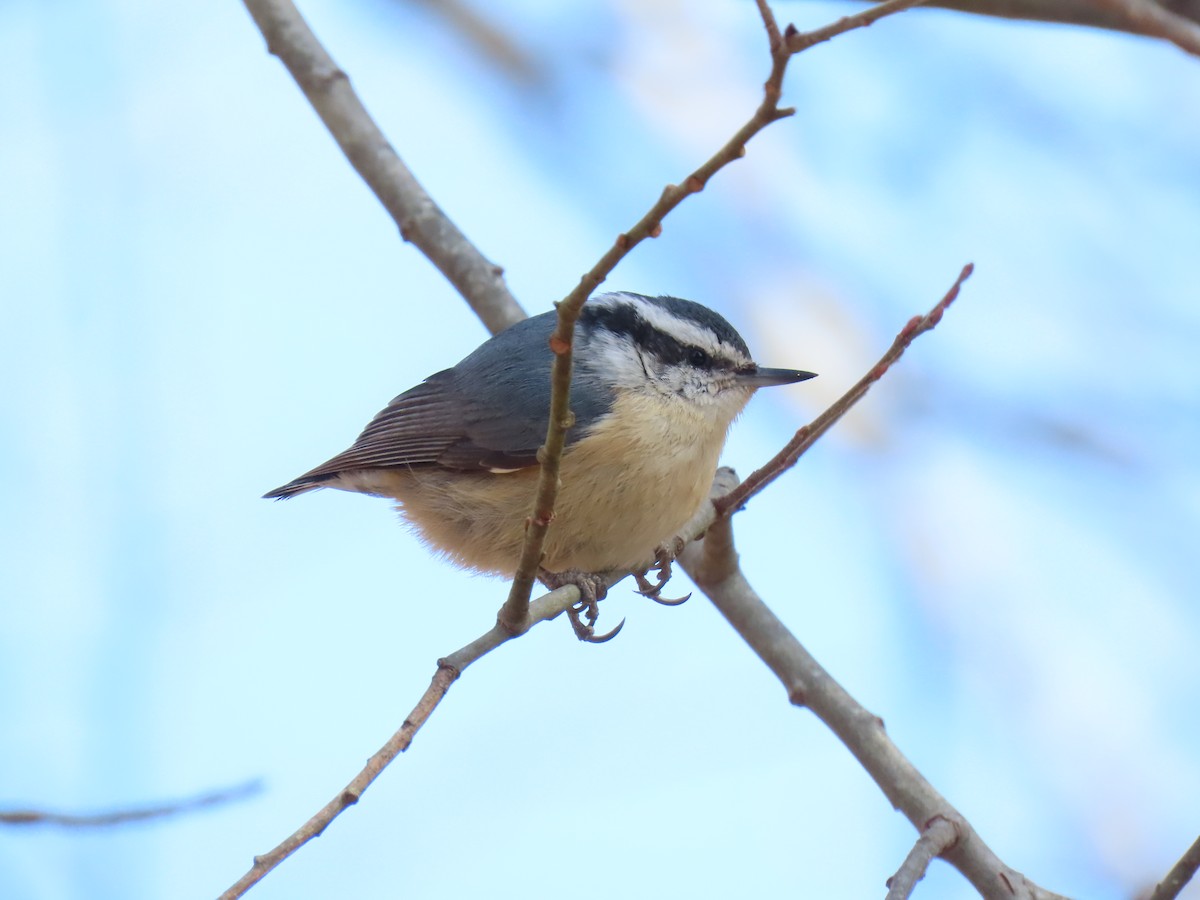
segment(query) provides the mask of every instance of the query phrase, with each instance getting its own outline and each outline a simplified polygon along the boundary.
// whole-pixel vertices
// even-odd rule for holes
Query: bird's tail
[[[287,499],[300,494],[323,487],[325,482],[332,476],[318,477],[302,476],[263,495],[263,499]]]

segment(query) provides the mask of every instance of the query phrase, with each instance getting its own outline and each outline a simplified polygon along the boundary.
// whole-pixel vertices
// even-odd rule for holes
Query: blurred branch
[[[850,30],[869,26],[883,17],[906,10],[912,7],[925,4],[927,0],[889,0],[860,13],[843,18],[827,26],[808,32],[800,32],[791,25],[785,30],[786,50],[793,55]],[[764,4],[759,0],[761,8]]]
[[[1200,56],[1200,24],[1193,20],[1200,11],[1193,6],[1190,18],[1181,15],[1152,0],[1098,0],[1099,4],[1112,11],[1124,21],[1127,30],[1172,42],[1181,49],[1193,55]]]
[[[83,814],[63,813],[32,809],[0,811],[0,824],[23,826],[56,826],[68,828],[98,828],[154,819],[159,819],[189,813],[202,809],[243,800],[261,791],[261,782],[255,780],[238,786],[205,793],[192,797],[151,806],[121,809],[97,813]]]
[[[908,900],[919,881],[923,879],[933,859],[945,853],[959,838],[958,824],[939,814],[921,832],[916,842],[894,876],[887,881],[888,891],[885,900]]]
[[[791,703],[808,707],[841,740],[878,785],[891,803],[922,831],[939,816],[957,824],[958,838],[943,856],[963,874],[986,900],[1065,900],[1058,895],[1045,890],[1002,862],[954,807],[923,776],[887,736],[882,720],[861,706],[817,662],[757,595],[739,568],[730,519],[718,518],[702,540],[690,544],[678,559],[693,580],[785,686]]]
[[[349,160],[398,225],[402,238],[413,243],[449,280],[493,334],[524,318],[525,313],[505,285],[500,267],[487,260],[440,209],[401,160],[365,108],[347,77],[325,50],[290,0],[243,0],[265,40],[269,51],[282,61]]]
[[[1168,40],[1192,55],[1200,55],[1200,0],[1168,0],[1162,3],[1155,0],[929,0],[928,6],[1009,19],[1041,21],[1107,29]]]
[[[519,43],[515,36],[505,31],[480,11],[462,0],[403,0],[407,3],[418,2],[444,19],[448,25],[498,69],[514,81],[526,86],[542,86],[546,79],[541,64],[533,54]]]
[[[955,282],[943,297],[926,315],[913,317],[895,338],[891,346],[878,363],[839,399],[810,423],[799,429],[785,447],[767,463],[755,471],[731,493],[714,501],[719,515],[725,516],[743,507],[747,501],[795,464],[801,456],[827,431],[856,404],[902,355],[917,337],[935,327],[940,321],[944,312],[957,296],[963,283],[973,273],[973,264],[968,263],[961,271]]]
[[[818,43],[915,6],[924,0],[889,0],[863,12],[804,35],[790,25],[782,35],[767,0],[756,0],[768,39],[771,67],[761,103],[750,118],[718,151],[679,184],[666,185],[658,200],[628,231],[618,235],[612,246],[558,305],[558,321],[549,343],[554,354],[550,410],[546,441],[539,456],[541,470],[532,514],[527,520],[525,540],[510,591],[498,617],[511,632],[524,628],[525,612],[541,559],[543,543],[551,523],[558,489],[559,468],[566,432],[572,420],[568,404],[572,371],[574,326],[586,301],[631,250],[647,238],[657,238],[662,232],[662,221],[690,195],[700,192],[715,174],[729,164],[745,156],[748,142],[773,122],[794,115],[795,109],[779,107],[784,75],[792,57]]]
[[[1147,900],[1175,900],[1184,888],[1200,869],[1200,838],[1197,839],[1157,886]]]

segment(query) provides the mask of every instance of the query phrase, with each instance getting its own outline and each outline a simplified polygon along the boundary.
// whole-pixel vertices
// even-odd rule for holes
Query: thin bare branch
[[[365,108],[346,76],[320,43],[290,0],[244,0],[245,5],[266,40],[268,50],[282,61],[349,160],[398,225],[402,238],[413,243],[449,280],[493,334],[526,317],[524,311],[505,285],[501,268],[487,260],[440,209],[401,160]]]
[[[763,23],[768,39],[768,51],[773,58],[779,53],[782,46],[782,36],[776,18],[767,0],[756,0],[756,5]]]
[[[511,634],[518,634],[530,628],[529,600],[540,565],[545,537],[554,516],[554,506],[557,495],[562,456],[568,428],[574,423],[569,403],[573,361],[571,346],[575,321],[578,317],[578,309],[572,315],[560,304],[556,329],[550,340],[550,347],[555,356],[552,369],[549,420],[546,439],[538,454],[540,470],[532,514],[526,521],[526,534],[517,568],[506,599],[497,616],[498,625]],[[565,330],[568,338],[565,343],[560,336]],[[568,317],[571,324],[564,326],[564,319]]]
[[[1165,3],[1154,0],[927,0],[926,5],[978,15],[1010,19],[1052,22],[1087,27],[1101,28],[1168,40],[1191,54],[1197,54],[1200,43],[1200,0],[1169,0]]]
[[[934,328],[940,321],[944,312],[957,296],[962,285],[973,272],[973,264],[968,263],[944,297],[926,315],[912,318],[896,337],[892,345],[876,365],[836,402],[810,423],[802,427],[782,450],[766,464],[754,472],[728,496],[714,501],[720,515],[727,515],[743,506],[749,498],[758,493],[789,468],[831,427],[854,406],[903,354],[916,337]]]
[[[923,829],[914,845],[894,876],[888,880],[886,900],[907,900],[912,894],[918,882],[923,879],[933,859],[945,853],[958,839],[958,824],[942,815],[938,815]]]
[[[870,26],[880,19],[922,4],[926,0],[888,0],[888,2],[880,3],[864,11],[841,19],[824,27],[808,32],[799,32],[790,25],[786,35],[786,48],[791,53],[797,53],[851,30]]]
[[[1200,836],[1197,839],[1157,886],[1147,900],[1174,900],[1200,869]]]
[[[761,103],[747,122],[712,156],[678,184],[667,185],[656,202],[628,231],[618,235],[612,246],[558,305],[558,323],[549,343],[555,355],[552,373],[552,391],[547,437],[540,456],[541,470],[532,513],[527,520],[525,541],[512,586],[498,617],[505,627],[515,632],[524,629],[524,610],[533,587],[546,534],[551,522],[558,489],[559,467],[566,431],[572,421],[569,409],[569,395],[572,371],[574,326],[587,299],[632,249],[646,239],[660,236],[664,218],[692,194],[700,192],[718,171],[746,154],[747,142],[772,123],[795,113],[793,109],[779,107],[783,78],[790,58],[806,47],[791,48],[787,42],[798,32],[790,25],[782,37],[767,0],[756,0],[767,34],[772,64]],[[891,0],[832,26],[830,37],[911,7],[922,0]]]
[[[397,756],[409,747],[417,732],[425,723],[444,697],[453,683],[469,665],[515,636],[498,625],[467,645],[439,661],[431,683],[401,726],[353,779],[317,813],[270,851],[254,858],[252,866],[243,876],[221,895],[220,900],[233,900],[242,896],[256,883],[310,840],[322,834],[332,821],[361,798],[362,794]],[[556,617],[578,599],[578,589],[569,586],[544,596],[531,606],[531,624]]]
[[[416,734],[429,718],[457,679],[470,665],[517,636],[498,622],[495,626],[465,646],[439,660],[431,683],[397,732],[370,758],[362,770],[320,810],[273,849],[254,858],[252,867],[221,896],[219,900],[235,900],[306,843],[319,835],[343,812],[358,801],[366,790],[390,763],[410,746]],[[526,631],[540,623],[554,619],[580,600],[580,590],[572,584],[542,595],[530,604]],[[704,504],[680,532],[679,541],[692,541],[710,526],[715,516],[712,504]],[[736,485],[736,478],[729,469],[721,469],[714,483],[724,492]],[[605,578],[606,587],[610,587],[627,577],[629,573],[609,573]]]
[[[107,827],[148,820],[165,818],[242,800],[260,792],[262,788],[261,781],[255,780],[244,784],[166,803],[86,814],[55,812],[33,809],[0,811],[0,824],[20,826],[53,826],[69,828],[92,828]]]
[[[1065,898],[1041,888],[1002,862],[954,807],[926,779],[887,736],[882,720],[861,706],[815,660],[755,592],[739,569],[730,519],[718,517],[703,539],[686,547],[678,560],[694,581],[784,685],[792,704],[806,706],[844,743],[889,799],[919,830],[939,816],[958,823],[959,839],[945,854],[945,858],[963,874],[986,900],[1061,900]]]

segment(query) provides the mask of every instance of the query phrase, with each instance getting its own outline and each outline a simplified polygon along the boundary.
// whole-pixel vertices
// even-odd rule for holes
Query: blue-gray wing
[[[341,471],[351,469],[436,466],[464,470],[493,469],[517,469],[535,465],[537,450],[546,435],[544,423],[540,432],[527,418],[505,414],[509,403],[549,405],[548,379],[544,393],[531,380],[514,382],[501,407],[492,391],[468,388],[459,372],[452,369],[437,374],[396,398],[369,423],[352,447],[320,468]]]
[[[284,497],[315,487],[343,472],[362,469],[435,467],[466,471],[511,471],[537,465],[537,452],[545,438],[548,416],[552,355],[548,342],[555,323],[554,312],[527,319],[492,338],[453,368],[444,370],[395,398],[370,422],[351,448],[266,496]],[[572,407],[581,426],[591,421],[606,409],[609,401],[573,390]],[[568,444],[582,435],[587,427],[575,427],[568,434]]]

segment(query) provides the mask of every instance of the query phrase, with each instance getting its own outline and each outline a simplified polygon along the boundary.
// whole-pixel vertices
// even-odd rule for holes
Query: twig
[[[1200,836],[1172,868],[1151,894],[1148,900],[1174,900],[1193,877],[1200,868]]]
[[[790,25],[785,37],[787,50],[791,53],[800,52],[850,30],[869,26],[883,17],[923,4],[926,0],[889,0],[861,12],[841,19],[824,27],[806,33],[798,32]]]
[[[0,811],[0,824],[23,826],[56,826],[70,828],[91,828],[106,827],[140,821],[164,818],[192,812],[205,808],[235,802],[247,798],[261,791],[262,786],[260,781],[255,780],[238,786],[209,792],[192,797],[151,806],[129,808],[89,814],[61,813],[35,809]]]
[[[574,325],[580,310],[568,311],[565,304],[559,304],[557,326],[548,343],[555,356],[552,368],[549,418],[546,439],[538,454],[540,469],[532,513],[526,521],[526,531],[518,564],[506,599],[497,616],[498,625],[514,636],[530,628],[530,596],[540,565],[545,537],[554,516],[562,454],[565,445],[566,433],[574,418],[569,406],[573,359],[571,351]],[[561,336],[565,332],[565,341]]]
[[[939,815],[958,823],[959,839],[944,855],[987,900],[1066,900],[1040,887],[1003,863],[954,807],[924,777],[887,736],[882,720],[861,706],[814,659],[753,590],[738,566],[730,518],[717,518],[703,539],[686,547],[678,560],[694,581],[784,685],[793,704],[806,706],[844,743],[893,804],[919,829]]]
[[[1200,53],[1200,7],[1195,0],[1165,3],[1154,0],[927,0],[926,5],[979,15],[1010,19],[1055,22],[1084,27],[1102,28],[1170,41],[1191,54]]]
[[[402,238],[413,243],[449,280],[493,334],[524,318],[525,313],[505,285],[500,267],[487,260],[438,207],[396,153],[365,108],[344,73],[325,50],[290,0],[244,0],[245,5],[266,40],[268,50],[282,61],[349,160],[398,225]]]
[[[322,834],[329,824],[346,809],[358,802],[364,792],[391,762],[410,745],[418,730],[422,727],[454,682],[469,665],[515,636],[497,625],[474,641],[439,661],[431,683],[402,725],[354,778],[332,799],[306,822],[273,849],[254,858],[252,867],[236,882],[220,896],[220,900],[233,900],[244,895],[246,891],[306,843]],[[564,587],[541,598],[532,605],[530,611],[531,625],[557,616],[578,599],[578,588]]]
[[[809,424],[800,428],[786,446],[766,464],[751,474],[736,490],[714,502],[719,514],[725,516],[742,507],[748,499],[758,493],[790,467],[834,424],[851,409],[903,354],[916,337],[936,327],[946,309],[957,296],[962,285],[973,272],[973,264],[967,263],[947,293],[928,314],[912,318],[896,337],[892,345],[876,365],[837,401]]]
[[[220,896],[220,900],[235,900],[306,843],[321,834],[335,818],[358,801],[369,786],[396,757],[410,746],[418,730],[423,726],[457,678],[472,664],[493,650],[517,637],[498,622],[495,626],[470,643],[440,660],[430,685],[400,728],[347,785],[319,811],[272,850],[254,858],[253,865],[242,877]],[[529,627],[555,618],[580,600],[580,591],[575,585],[568,585],[541,596],[532,602],[529,609]],[[710,526],[715,514],[711,504],[703,504],[679,535],[682,541],[692,541]],[[737,483],[730,469],[721,469],[714,483],[724,493]],[[609,573],[605,584],[610,587],[627,577],[628,573]]]
[[[574,326],[586,301],[626,255],[643,240],[661,235],[663,219],[689,196],[702,190],[713,176],[726,165],[745,156],[748,142],[771,123],[795,114],[793,108],[779,108],[783,78],[790,58],[813,44],[916,5],[923,0],[890,0],[855,16],[848,17],[820,32],[830,31],[827,36],[792,47],[790,40],[803,37],[790,25],[783,36],[766,0],[755,0],[766,31],[772,64],[761,103],[752,116],[718,151],[679,184],[669,184],[648,211],[628,231],[618,235],[612,246],[558,305],[558,323],[549,343],[554,353],[550,412],[546,441],[539,456],[541,468],[532,515],[527,519],[525,540],[510,591],[498,619],[514,633],[523,629],[526,608],[540,562],[546,533],[552,521],[558,487],[559,463],[570,423],[569,396],[573,359]]]
[[[958,840],[958,827],[956,823],[942,815],[937,815],[924,829],[894,876],[888,880],[886,900],[908,900],[919,881],[923,879],[932,860],[941,855]]]

